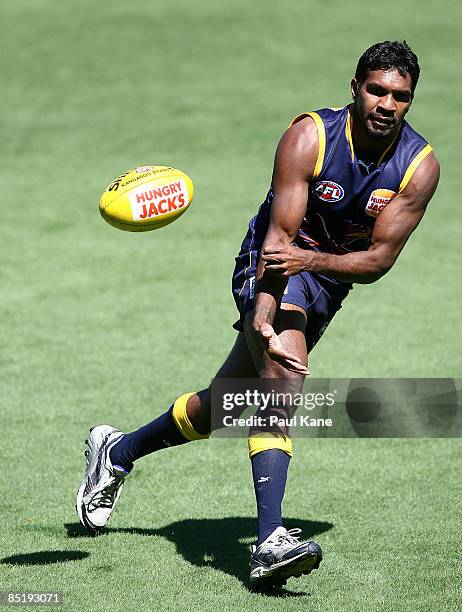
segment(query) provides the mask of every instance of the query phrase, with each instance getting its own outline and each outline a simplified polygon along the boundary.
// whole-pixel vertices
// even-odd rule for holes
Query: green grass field
[[[137,464],[106,535],[93,539],[80,531],[73,498],[84,470],[83,440],[90,425],[107,422],[130,431],[164,411],[180,393],[207,385],[234,340],[235,307],[230,292],[230,276],[247,221],[267,193],[276,142],[292,117],[302,111],[349,102],[349,82],[360,52],[377,40],[406,38],[420,57],[423,73],[408,120],[432,142],[442,166],[442,181],[428,212],[391,273],[376,285],[356,287],[312,356],[310,369],[318,377],[460,377],[460,257],[456,248],[462,237],[458,214],[461,83],[457,79],[461,5],[445,0],[436,6],[414,0],[375,5],[314,0],[205,2],[52,0],[3,0],[0,24],[2,89],[1,138],[0,395],[0,590],[64,591],[65,611],[230,610],[461,610],[461,447],[458,439],[386,440],[297,440],[284,504],[288,526],[298,526],[321,543],[326,555],[319,571],[289,583],[282,598],[251,593],[247,587],[248,546],[256,532],[254,500],[245,440],[211,440],[159,453]],[[196,197],[190,211],[175,225],[144,236],[117,231],[100,220],[97,203],[104,186],[126,169],[148,163],[172,165],[186,170],[195,181]]]

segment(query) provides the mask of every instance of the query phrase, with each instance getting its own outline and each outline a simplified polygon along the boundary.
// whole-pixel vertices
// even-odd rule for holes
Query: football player
[[[439,165],[430,146],[404,119],[412,104],[420,71],[417,57],[405,42],[385,42],[372,45],[360,58],[351,84],[352,102],[342,108],[325,108],[297,116],[281,139],[276,151],[272,183],[266,199],[250,222],[239,253],[233,277],[233,293],[239,313],[236,343],[216,376],[220,378],[285,378],[301,390],[306,374],[308,355],[355,283],[368,284],[377,281],[390,270],[412,232],[417,227],[436,188],[439,177]],[[161,416],[130,434],[103,424],[91,430],[88,440],[87,469],[76,499],[80,521],[91,531],[105,526],[119,498],[125,479],[137,460],[154,452],[211,436],[211,388],[182,394]],[[288,577],[304,574],[319,566],[323,554],[315,542],[302,540],[298,530],[288,530],[282,525],[281,508],[289,463],[293,453],[290,436],[283,431],[264,436],[253,430],[248,440],[258,512],[258,540],[252,548],[250,580],[257,585],[283,585]]]

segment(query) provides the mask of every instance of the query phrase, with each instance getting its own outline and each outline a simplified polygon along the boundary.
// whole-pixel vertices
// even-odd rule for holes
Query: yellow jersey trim
[[[353,144],[351,130],[350,114],[348,111],[345,127],[345,132],[346,138],[348,142],[350,150],[352,163],[353,162],[354,162],[355,157]]]
[[[391,142],[388,146],[384,151],[380,157],[377,163],[377,167],[380,166],[380,165],[386,156],[393,146],[400,133],[400,131],[399,129],[397,133]]]
[[[421,161],[434,149],[428,144],[418,155],[410,165],[407,170],[400,185],[399,191],[403,190],[409,181]],[[352,138],[350,114],[348,112],[345,128],[345,133],[350,149],[352,162],[354,162],[355,156]],[[393,139],[381,155],[375,167],[379,167],[395,143],[400,134],[399,130]]]
[[[307,111],[296,116],[291,122],[288,126],[288,128],[292,127],[295,124],[308,116],[308,115]]]
[[[428,143],[416,156],[413,160],[408,167],[400,184],[398,193],[402,192],[408,184],[412,177],[414,173],[420,164],[434,149]]]
[[[317,158],[315,168],[313,174],[313,178],[317,178],[321,173],[324,160],[326,145],[326,136],[325,127],[323,122],[319,114],[313,111],[314,112],[308,112],[302,113],[295,117],[290,124],[289,127],[293,126],[296,123],[309,115],[313,119],[316,125],[318,134],[319,145]]]
[[[293,456],[292,442],[290,438],[282,435],[266,432],[268,433],[263,433],[257,436],[252,436],[248,438],[249,457],[251,458],[257,454],[266,450],[275,449],[279,449],[285,452],[289,457]]]
[[[206,439],[210,437],[210,433],[206,434],[199,434],[194,428],[187,414],[186,408],[188,399],[195,393],[193,391],[189,393],[185,393],[176,400],[173,406],[172,415],[174,422],[181,434],[186,440],[191,441],[202,439]]]
[[[314,121],[316,125],[318,134],[319,144],[318,153],[315,168],[313,174],[313,178],[317,178],[321,173],[323,165],[325,153],[326,145],[326,136],[325,127],[323,122],[319,114],[315,112],[310,112],[306,114],[311,117]]]

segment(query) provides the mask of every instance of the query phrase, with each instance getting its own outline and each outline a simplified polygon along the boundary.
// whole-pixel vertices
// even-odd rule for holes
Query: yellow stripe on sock
[[[210,437],[211,433],[203,434],[198,433],[194,428],[187,414],[186,408],[188,399],[195,393],[191,392],[189,393],[185,393],[176,400],[173,406],[172,415],[176,426],[185,439],[192,441],[202,439],[206,439]]]
[[[250,458],[263,451],[273,449],[279,449],[285,452],[289,457],[293,457],[293,450],[291,438],[267,432],[261,434],[258,436],[251,436],[248,440],[249,456]]]

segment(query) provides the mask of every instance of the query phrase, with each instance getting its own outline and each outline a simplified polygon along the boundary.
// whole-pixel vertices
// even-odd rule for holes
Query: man
[[[307,357],[354,283],[374,283],[390,269],[421,219],[438,183],[439,166],[428,143],[403,120],[412,103],[420,71],[417,58],[405,42],[386,42],[373,45],[361,56],[351,86],[353,104],[340,109],[326,109],[297,116],[283,136],[276,151],[272,184],[268,196],[251,222],[239,254],[233,278],[233,293],[241,317],[235,326],[239,333],[233,349],[218,373],[218,378],[277,378],[289,380],[300,388],[307,373]],[[125,434],[107,425],[91,429],[86,473],[77,497],[77,508],[81,522],[92,531],[105,526],[121,493],[124,480],[138,458],[161,449],[209,437],[211,428],[211,388],[182,395],[163,415],[133,433]],[[281,506],[292,449],[290,438],[282,432],[261,437],[254,430],[248,438],[258,510],[258,540],[251,553],[251,581],[258,585],[282,585],[289,576],[298,576],[318,567],[322,557],[321,548],[314,542],[301,542],[296,530],[287,531],[282,525]]]

